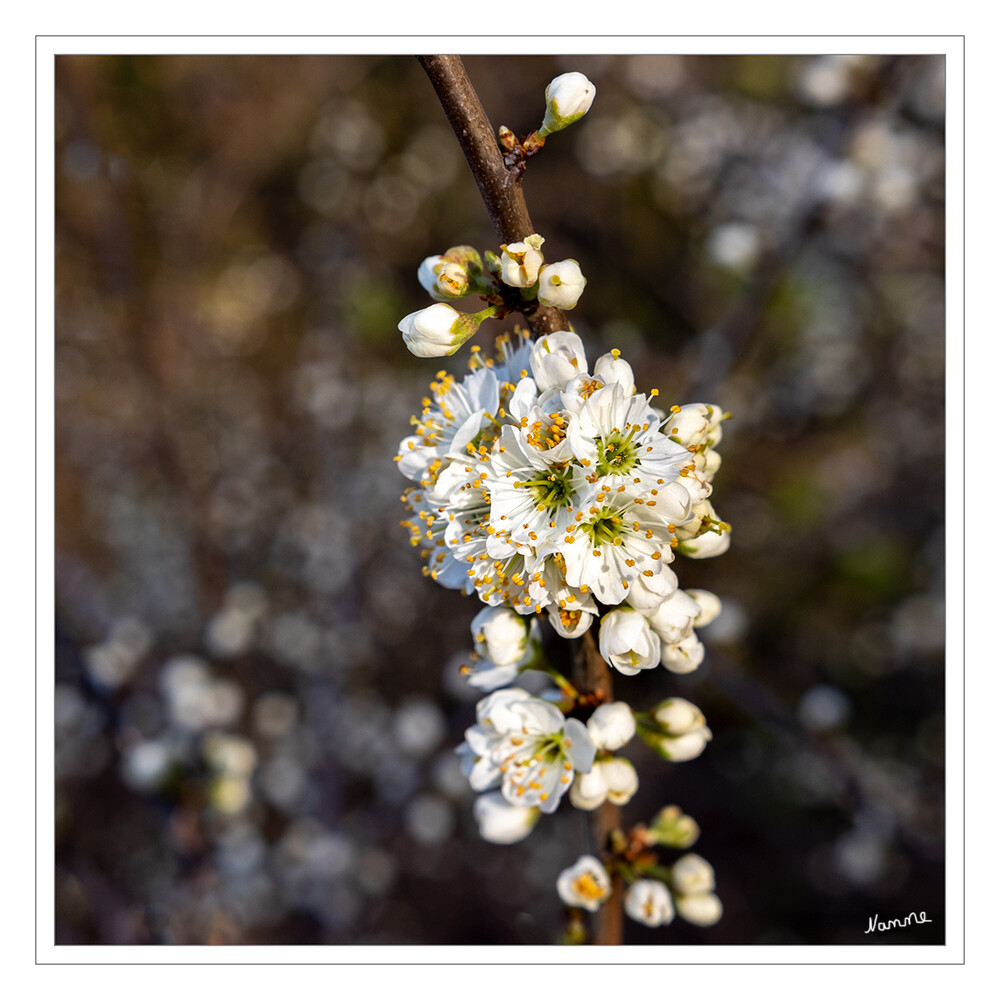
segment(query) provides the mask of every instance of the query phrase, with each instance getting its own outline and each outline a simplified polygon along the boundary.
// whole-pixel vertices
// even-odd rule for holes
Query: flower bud
[[[693,672],[704,660],[705,648],[694,632],[674,644],[663,644],[661,650],[660,663],[667,669],[674,673],[683,674]]]
[[[658,746],[654,748],[666,759],[673,762],[685,762],[696,758],[701,755],[712,736],[710,729],[706,726],[700,729],[675,737],[671,736],[661,737]]]
[[[567,906],[583,908],[595,913],[611,895],[611,884],[609,875],[597,858],[591,855],[584,855],[572,866],[564,870],[557,879],[557,890],[561,899]]]
[[[627,607],[607,613],[602,619],[599,634],[599,648],[603,658],[622,673],[630,676],[657,665],[661,656],[660,640],[643,615]]]
[[[653,718],[668,734],[677,735],[688,733],[705,725],[705,718],[702,712],[693,703],[681,698],[670,698],[660,703],[652,712]]]
[[[638,789],[639,783],[636,770],[630,761],[624,758],[616,757],[595,764],[594,767],[600,767],[607,787],[607,798],[613,805],[626,805],[632,798]]]
[[[675,805],[671,805],[660,810],[654,818],[650,827],[653,843],[672,848],[684,849],[694,844],[700,835],[700,830],[695,820],[691,817],[683,813],[681,809]]]
[[[674,909],[669,891],[662,882],[649,879],[641,879],[632,884],[627,891],[624,898],[624,908],[627,915],[632,919],[651,927],[668,924],[674,919]]]
[[[722,915],[723,911],[722,903],[714,893],[704,893],[688,896],[675,896],[675,902],[677,913],[685,920],[698,926],[710,926],[718,922]]]
[[[530,834],[540,815],[539,808],[517,806],[508,803],[500,792],[491,792],[478,797],[473,806],[473,813],[478,825],[480,836],[486,841],[497,844],[511,844],[522,840]]]
[[[722,435],[721,422],[726,415],[719,405],[699,403],[694,403],[679,407],[672,407],[663,430],[673,440],[687,447],[700,447],[705,444],[712,448],[721,441]]]
[[[498,666],[519,664],[529,652],[529,637],[533,631],[537,634],[537,623],[505,606],[483,608],[472,620],[471,629],[477,653]]]
[[[709,624],[717,618],[722,609],[722,602],[715,594],[704,590],[691,589],[685,592],[696,601],[699,607],[699,612],[693,623],[695,628],[700,628]]]
[[[566,310],[574,308],[582,293],[587,282],[575,260],[569,259],[542,266],[538,274],[538,300],[541,305],[547,307],[554,307]]]
[[[691,895],[710,892],[715,889],[714,869],[703,857],[692,853],[682,857],[672,867],[672,884],[675,892],[681,895]]]
[[[527,288],[536,283],[544,258],[540,251],[545,239],[533,233],[523,241],[501,246],[501,277],[504,283],[512,287]]]
[[[709,558],[723,554],[730,548],[731,530],[728,524],[720,524],[717,529],[712,528],[693,538],[685,540],[679,542],[678,551],[691,558]]]
[[[414,356],[427,358],[451,355],[476,332],[482,320],[482,314],[471,314],[461,313],[445,303],[439,303],[407,315],[398,325],[407,347]]]
[[[602,705],[595,709],[587,723],[587,728],[596,747],[605,750],[617,750],[630,741],[635,734],[636,726],[634,715],[629,705],[622,700]]]
[[[615,349],[608,353],[598,358],[594,366],[594,374],[602,379],[606,385],[615,382],[622,386],[626,397],[633,395],[635,390],[634,374],[630,364],[622,358],[619,350]]]
[[[516,679],[520,672],[520,668],[515,664],[508,664],[500,665],[473,652],[468,663],[463,664],[460,670],[461,674],[471,687],[484,692],[491,692],[509,685]]]
[[[587,77],[578,72],[570,72],[554,78],[546,88],[546,110],[543,122],[538,132],[543,137],[567,127],[582,118],[590,108],[596,94],[596,87]]]
[[[424,259],[418,269],[417,276],[419,282],[426,292],[434,298],[439,300],[442,296],[437,287],[437,277],[438,271],[444,263],[442,255],[433,255]]]
[[[586,355],[580,337],[573,331],[557,331],[540,338],[532,344],[530,365],[533,378],[539,392],[555,387],[562,390],[571,379],[588,370]]]
[[[648,616],[658,608],[675,593],[678,587],[677,576],[669,566],[664,566],[656,575],[649,577],[640,574],[631,585],[628,592],[628,602],[633,609],[639,611]]]
[[[694,622],[699,612],[699,604],[684,591],[676,590],[654,610],[646,615],[649,625],[665,644],[677,643],[691,634]]]

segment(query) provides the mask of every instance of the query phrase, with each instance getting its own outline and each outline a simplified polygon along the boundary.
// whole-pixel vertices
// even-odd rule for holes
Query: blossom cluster
[[[658,409],[655,394],[637,392],[632,368],[616,349],[598,358],[591,369],[578,334],[562,330],[533,341],[522,334],[500,336],[495,359],[473,350],[469,373],[462,378],[438,371],[397,457],[400,470],[414,485],[403,494],[409,516],[402,522],[423,559],[425,575],[445,587],[477,595],[484,606],[472,621],[473,652],[463,670],[469,683],[486,694],[460,748],[472,788],[480,794],[474,810],[483,838],[510,844],[528,835],[542,814],[553,812],[566,794],[574,807],[591,811],[606,802],[628,803],[639,786],[635,766],[617,752],[637,733],[666,759],[683,762],[699,755],[712,735],[700,710],[685,699],[668,699],[643,716],[622,701],[600,706],[583,722],[581,705],[533,695],[514,684],[525,670],[546,670],[543,624],[565,638],[577,638],[596,625],[600,654],[616,671],[629,676],[660,665],[675,673],[689,673],[701,664],[705,652],[696,630],[716,618],[722,603],[707,590],[682,590],[672,564],[678,552],[696,558],[721,554],[729,545],[729,526],[719,519],[710,500],[725,415],[717,405],[697,403]],[[518,266],[536,267],[526,251]]]
[[[565,639],[578,639],[596,628],[599,653],[614,670],[630,676],[660,665],[677,674],[696,670],[705,654],[696,630],[717,617],[721,601],[707,590],[683,590],[671,565],[677,552],[699,559],[726,551],[731,531],[710,502],[726,414],[715,404],[657,405],[658,390],[638,391],[632,366],[614,349],[589,365],[581,338],[569,327],[532,339],[520,332],[501,335],[492,359],[473,346],[469,373],[461,378],[439,370],[396,456],[401,473],[414,484],[403,495],[411,544],[420,551],[425,575],[445,587],[477,595],[484,606],[472,621],[473,652],[463,670],[470,685],[484,693],[458,752],[477,799],[474,810],[482,837],[497,844],[519,842],[566,798],[584,811],[628,803],[639,787],[635,766],[618,752],[637,734],[669,761],[698,757],[712,735],[699,708],[683,699],[669,699],[642,715],[620,700],[596,705],[547,661],[545,623]],[[422,358],[452,355],[488,319],[545,308],[574,309],[587,283],[576,260],[545,261],[542,236],[533,233],[492,253],[460,245],[423,260],[417,278],[435,304],[405,316],[398,326],[409,351]],[[681,874],[639,879],[653,843],[678,846],[677,835],[664,829],[649,841],[630,834],[605,856],[631,884],[625,909],[643,923],[662,924],[691,908]],[[594,86],[581,74],[563,74],[547,90],[543,127],[520,141],[506,128],[499,134],[508,169],[519,171],[549,135],[583,117],[593,100]],[[561,876],[557,889],[567,905],[595,911],[611,888],[603,862],[588,856]],[[558,688],[539,697],[518,683],[524,671],[544,671]],[[458,311],[450,302],[477,295],[485,304],[480,312]]]

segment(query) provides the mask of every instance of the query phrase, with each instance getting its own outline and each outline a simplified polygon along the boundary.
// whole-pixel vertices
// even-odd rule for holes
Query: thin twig
[[[465,155],[487,209],[495,232],[501,244],[520,242],[535,232],[525,202],[519,174],[507,169],[493,130],[459,55],[417,56],[428,76]],[[564,310],[531,303],[524,303],[521,311],[535,338],[555,331],[570,329]]]

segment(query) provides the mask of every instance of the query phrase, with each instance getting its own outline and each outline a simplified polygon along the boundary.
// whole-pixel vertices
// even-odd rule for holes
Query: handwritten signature
[[[880,922],[878,914],[869,918],[869,925],[865,933],[867,934],[877,930],[881,932],[910,926],[912,924],[922,924],[932,922],[922,910],[919,914],[912,912],[903,918],[889,918]]]

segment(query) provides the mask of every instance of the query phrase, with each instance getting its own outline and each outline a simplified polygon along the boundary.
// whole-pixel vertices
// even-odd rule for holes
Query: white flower
[[[594,619],[594,613],[580,608],[570,608],[556,607],[549,610],[549,621],[557,633],[565,638],[576,638],[586,633],[589,629]]]
[[[687,636],[676,643],[662,645],[660,663],[672,672],[682,674],[693,672],[702,663],[705,653],[704,646],[693,631]]]
[[[630,676],[658,665],[660,658],[660,640],[643,615],[626,607],[608,613],[602,618],[599,636],[599,648],[603,658],[622,673]]]
[[[622,358],[619,350],[613,349],[610,353],[603,355],[594,363],[594,375],[601,378],[605,384],[616,382],[622,386],[625,396],[631,396],[636,390],[633,371],[629,363]]]
[[[625,805],[635,794],[639,785],[637,772],[631,762],[624,758],[609,758],[595,762],[588,773],[577,775],[570,791],[570,801],[575,807],[589,811],[598,808],[606,799],[617,805]]]
[[[672,406],[663,428],[664,432],[673,440],[685,447],[713,447],[722,440],[721,422],[726,416],[719,405],[694,403],[683,406]]]
[[[398,325],[407,347],[413,355],[425,358],[452,355],[475,331],[461,313],[445,303],[437,303],[407,315]]]
[[[709,892],[715,890],[715,879],[713,867],[701,856],[692,853],[683,856],[672,866],[672,885],[676,893],[683,895],[691,895]]]
[[[515,806],[507,802],[500,792],[491,792],[478,796],[473,806],[473,813],[479,828],[479,834],[484,840],[498,844],[511,844],[522,840],[529,835],[539,818],[540,812],[538,808]]]
[[[579,720],[565,718],[558,708],[516,687],[494,692],[477,704],[477,724],[466,731],[466,741],[457,751],[473,763],[468,768],[470,783],[475,791],[485,791],[499,784],[504,798],[512,805],[538,807],[545,813],[553,812],[570,786],[574,771],[589,772],[594,760],[595,748],[586,728]]]
[[[683,554],[691,558],[711,558],[725,553],[730,548],[731,534],[730,527],[726,525],[716,530],[708,530],[694,538],[681,541],[678,547]]]
[[[619,749],[631,740],[637,730],[632,708],[622,700],[601,705],[592,713],[587,723],[587,727],[596,748],[611,751]]]
[[[485,607],[477,614],[470,625],[477,653],[497,666],[522,665],[529,659],[539,638],[538,624],[536,620],[527,618],[506,607]]]
[[[629,917],[648,926],[653,927],[669,924],[674,919],[674,910],[669,891],[662,882],[648,879],[637,880],[626,892],[624,899],[624,910]]]
[[[722,603],[718,596],[711,592],[697,589],[690,589],[685,592],[696,601],[699,607],[699,613],[694,622],[694,628],[700,628],[706,626],[716,619],[722,610]]]
[[[582,342],[577,334],[571,331],[557,331],[540,338],[534,342],[531,352],[531,371],[540,393],[552,387],[563,389],[568,381],[578,375],[585,374],[588,370],[586,357]]]
[[[478,653],[473,653],[468,662],[462,665],[460,672],[470,686],[484,692],[492,692],[513,682],[521,672],[521,668],[516,664],[497,665],[489,659],[482,657]]]
[[[696,600],[684,591],[677,590],[650,613],[645,613],[651,628],[660,638],[665,645],[677,643],[691,635],[700,607]]]
[[[611,880],[606,870],[596,857],[584,854],[573,866],[562,871],[557,880],[557,891],[564,904],[571,907],[580,907],[595,913],[611,895]]]
[[[538,301],[542,306],[559,308],[567,310],[575,307],[587,283],[576,260],[569,259],[542,266],[538,274]]]
[[[674,897],[675,906],[678,914],[687,921],[698,926],[710,926],[718,922],[722,915],[723,911],[722,903],[714,893],[703,893],[689,896],[678,895]]]
[[[538,280],[539,271],[545,259],[540,250],[545,239],[535,233],[521,241],[501,246],[501,277],[504,283],[513,287],[528,288]]]
[[[685,699],[671,698],[659,704],[652,712],[653,719],[661,729],[660,733],[646,733],[646,739],[655,743],[656,748],[666,759],[677,762],[690,760],[700,755],[712,737],[712,733],[705,723],[704,715],[697,707]]]
[[[629,589],[628,600],[629,606],[647,616],[658,608],[675,593],[678,587],[677,576],[669,566],[663,566],[658,574],[650,576],[641,574],[636,577]]]
[[[543,137],[567,127],[583,117],[591,107],[596,93],[596,86],[580,72],[570,72],[554,78],[546,88],[546,110],[543,122],[538,134]]]

